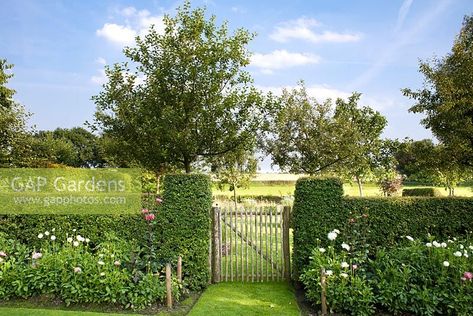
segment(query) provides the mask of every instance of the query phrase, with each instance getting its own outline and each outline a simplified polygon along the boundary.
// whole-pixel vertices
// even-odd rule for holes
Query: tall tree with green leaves
[[[131,67],[125,63],[106,68],[108,80],[102,92],[93,98],[97,106],[95,127],[103,132],[105,137],[123,152],[144,167],[158,172],[169,167],[176,167],[191,173],[193,164],[199,161],[215,158],[246,147],[251,143],[264,123],[266,111],[264,96],[254,88],[251,76],[244,69],[249,63],[249,54],[247,46],[254,36],[244,29],[237,29],[230,35],[226,22],[217,27],[215,15],[206,20],[205,10],[200,8],[192,10],[189,2],[185,2],[174,17],[166,15],[164,19],[164,33],[158,33],[152,26],[147,35],[136,38],[136,46],[125,48],[124,53],[135,67]]]
[[[414,99],[417,103],[410,108],[411,112],[424,114],[423,125],[431,130],[436,137],[447,147],[450,154],[450,162],[454,161],[469,168],[473,167],[473,16],[465,16],[461,31],[454,42],[451,52],[442,58],[434,58],[431,63],[423,61],[420,64],[420,71],[424,76],[424,87],[418,90],[402,89],[404,95]]]
[[[354,93],[347,100],[337,99],[334,105],[330,99],[320,104],[315,98],[309,96],[303,83],[300,83],[298,87],[290,90],[285,89],[280,98],[277,114],[270,121],[269,132],[265,146],[268,153],[272,156],[273,164],[277,165],[281,170],[296,173],[306,173],[312,175],[328,171],[337,171],[361,178],[369,167],[369,155],[375,150],[386,121],[379,113],[367,107],[359,108],[358,103],[361,94]]]
[[[8,82],[14,75],[8,72],[14,67],[4,59],[0,59],[0,167],[23,167],[28,165],[31,154],[30,147],[30,135],[26,123],[29,113],[26,112],[23,106],[15,102],[13,98],[15,91],[7,86]]]

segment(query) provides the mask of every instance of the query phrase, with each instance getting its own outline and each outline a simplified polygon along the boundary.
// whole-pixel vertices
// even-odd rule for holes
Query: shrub
[[[209,262],[208,258],[209,252],[210,213],[212,204],[211,182],[208,176],[196,174],[190,175],[169,175],[164,178],[164,190],[162,210],[158,215],[157,230],[162,233],[157,246],[158,257],[164,260],[174,260],[176,255],[181,255],[183,259],[183,277],[186,285],[193,290],[204,288],[209,282]]]
[[[415,237],[423,237],[430,234],[439,238],[448,239],[449,236],[464,236],[473,230],[473,198],[424,198],[420,197],[404,198],[342,198],[343,192],[341,181],[334,179],[303,178],[296,183],[295,200],[293,214],[294,236],[293,267],[296,280],[308,263],[311,252],[318,242],[325,246],[327,233],[335,227],[341,230],[350,228],[361,215],[368,223],[370,228],[365,233],[365,244],[373,255],[379,247],[394,247],[398,242],[400,236],[408,234]]]
[[[473,263],[470,258],[473,254],[473,246],[469,240],[460,241],[456,239],[440,242],[430,237],[428,242],[424,243],[409,236],[398,238],[398,246],[388,249],[380,249],[368,259],[363,247],[356,247],[359,240],[353,244],[342,243],[339,247],[336,240],[344,241],[353,239],[352,232],[336,230],[327,235],[333,240],[324,240],[330,245],[325,248],[318,246],[313,250],[310,263],[300,278],[305,287],[307,298],[315,305],[321,305],[321,288],[320,277],[322,267],[326,272],[326,291],[327,303],[333,313],[341,312],[353,315],[372,315],[375,311],[374,306],[379,306],[383,310],[395,314],[432,315],[471,315],[473,311],[473,272]]]
[[[440,192],[437,189],[433,188],[413,188],[411,189],[403,189],[402,194],[403,197],[414,196],[434,197],[436,197],[441,196]]]

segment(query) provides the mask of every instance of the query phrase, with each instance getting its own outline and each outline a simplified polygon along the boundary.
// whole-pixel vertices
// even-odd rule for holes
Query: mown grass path
[[[233,283],[229,282],[210,286],[202,295],[188,315],[193,316],[229,315],[301,315],[292,289],[286,282],[274,283]]]

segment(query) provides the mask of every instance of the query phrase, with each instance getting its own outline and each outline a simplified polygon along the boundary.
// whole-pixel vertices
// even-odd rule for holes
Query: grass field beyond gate
[[[299,315],[300,313],[293,290],[286,282],[268,283],[235,283],[222,283],[210,286],[202,295],[196,304],[188,315],[193,316],[228,315]]]

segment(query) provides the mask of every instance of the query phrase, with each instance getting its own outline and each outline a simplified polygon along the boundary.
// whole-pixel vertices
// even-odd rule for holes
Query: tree
[[[334,108],[330,99],[322,103],[309,96],[303,83],[296,88],[291,90],[284,89],[279,101],[279,108],[275,116],[270,122],[269,133],[265,146],[268,153],[272,155],[273,163],[283,170],[295,173],[305,173],[313,175],[327,170],[347,170],[340,166],[346,163],[358,169],[354,173],[361,177],[367,165],[367,156],[373,151],[386,120],[378,113],[369,108],[358,108],[357,104],[361,94],[354,93],[347,101],[337,99]]]
[[[159,173],[169,167],[184,169],[188,174],[195,162],[221,156],[248,146],[263,124],[266,111],[264,97],[253,87],[250,74],[242,69],[249,64],[249,53],[246,47],[254,35],[243,29],[238,29],[230,36],[226,23],[216,27],[216,16],[206,20],[204,9],[191,10],[190,2],[185,2],[174,17],[164,16],[165,31],[161,35],[152,26],[146,36],[136,38],[136,47],[125,47],[124,54],[137,66],[133,70],[125,63],[106,68],[108,80],[102,92],[93,98],[97,106],[95,127],[102,130],[105,137],[143,167]]]
[[[424,62],[420,62],[420,71],[424,76],[424,88],[415,91],[410,89],[402,89],[404,95],[418,101],[415,105],[410,108],[411,112],[422,113],[426,116],[422,121],[423,125],[432,130],[433,134],[447,147],[450,154],[450,161],[454,161],[469,168],[473,167],[473,16],[465,16],[463,26],[453,45],[452,51],[443,58],[434,58],[431,64]]]
[[[358,108],[360,94],[355,93],[348,98],[348,102],[337,98],[334,118],[337,124],[341,127],[339,136],[349,140],[348,148],[351,153],[343,163],[337,164],[335,169],[346,178],[350,180],[355,179],[358,186],[360,196],[363,196],[363,191],[362,184],[365,179],[372,177],[376,156],[379,154],[382,142],[380,137],[387,123],[386,118],[369,107]]]
[[[15,91],[7,87],[8,80],[14,75],[6,73],[14,67],[4,59],[0,59],[0,167],[23,167],[28,165],[31,153],[30,148],[30,136],[26,126],[26,121],[29,115],[22,106],[13,100]]]
[[[237,207],[237,188],[247,188],[249,185],[252,178],[256,175],[257,167],[257,161],[252,151],[244,150],[231,152],[221,158],[218,159],[212,163],[212,171],[216,173],[216,177],[219,181],[218,184],[220,191],[227,185],[229,186],[229,190],[233,192],[234,203],[236,211]]]
[[[374,173],[377,180],[379,186],[384,196],[391,196],[398,192],[402,185],[402,176],[398,173],[397,169],[398,163],[395,155],[398,151],[400,144],[399,140],[384,139],[381,143],[378,154],[374,158]]]

